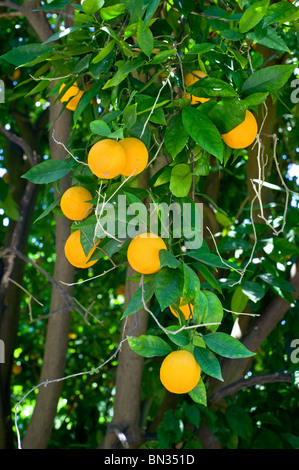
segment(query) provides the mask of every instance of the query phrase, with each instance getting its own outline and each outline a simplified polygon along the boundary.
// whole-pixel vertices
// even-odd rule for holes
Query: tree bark
[[[38,152],[42,133],[36,133],[33,123],[29,123],[25,128],[19,128],[20,135],[7,131],[0,125],[1,132],[6,136],[5,165],[8,171],[10,189],[13,199],[19,207],[19,221],[11,220],[5,238],[4,249],[11,247],[16,249],[23,253],[27,252],[28,238],[39,187],[20,178],[32,166],[39,162]],[[0,448],[13,448],[14,442],[11,423],[10,382],[13,357],[17,336],[21,297],[22,293],[19,286],[22,282],[25,267],[24,262],[11,252],[5,260],[1,260],[2,266],[0,280],[0,337],[5,345],[5,363],[0,365]],[[23,159],[24,152],[27,154],[28,160]]]
[[[59,378],[64,376],[66,356],[68,344],[68,337],[70,318],[70,310],[56,288],[53,286],[50,307],[50,311],[58,311],[50,316],[48,323],[43,364],[41,373],[40,382]],[[40,388],[37,398],[35,408],[23,441],[22,447],[34,449],[46,448],[50,438],[57,409],[57,405],[61,390],[62,382],[50,384],[46,387]],[[70,233],[71,221],[64,217],[56,216],[56,260],[53,278],[58,282],[72,283],[74,276],[74,268],[66,259],[64,253],[64,245]],[[66,156],[59,145],[51,138],[53,129],[55,130],[55,139],[67,146],[70,135],[71,123],[71,114],[67,109],[60,114],[62,107],[61,103],[51,101],[49,123],[55,122],[50,130],[50,150],[51,158],[62,159]],[[61,180],[61,191],[63,192],[71,185],[71,177],[68,175]],[[67,286],[66,291],[71,294],[73,288]],[[54,198],[59,196],[55,187]]]
[[[113,418],[108,427],[106,435],[99,448],[106,449],[131,448],[136,447],[141,442],[140,419],[140,397],[143,367],[144,361],[143,357],[133,352],[129,346],[128,342],[124,342],[121,350],[118,355],[118,362],[116,374],[116,392],[114,402],[114,413]],[[143,308],[134,315],[128,317],[123,320],[121,329],[122,333],[121,339],[131,333],[135,336],[139,336],[146,333],[148,321],[148,314]],[[139,289],[139,283],[134,282],[130,279],[135,272],[129,265],[126,276],[125,299],[124,310],[134,294]],[[144,188],[148,187],[149,176],[147,170],[138,178],[138,186]]]

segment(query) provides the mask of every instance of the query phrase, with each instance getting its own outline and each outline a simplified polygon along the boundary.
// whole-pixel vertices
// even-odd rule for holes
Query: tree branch
[[[266,374],[254,376],[247,378],[243,378],[224,387],[218,390],[209,398],[208,403],[209,406],[219,401],[225,397],[229,395],[233,395],[244,388],[248,388],[256,385],[260,385],[268,383],[286,382],[291,383],[293,378],[293,373],[281,373],[278,372],[274,373]]]
[[[33,166],[40,162],[40,157],[36,152],[32,150],[29,144],[22,138],[8,130],[3,126],[1,122],[0,123],[0,132],[8,139],[12,142],[19,146],[25,152],[23,153],[27,155],[30,165]]]

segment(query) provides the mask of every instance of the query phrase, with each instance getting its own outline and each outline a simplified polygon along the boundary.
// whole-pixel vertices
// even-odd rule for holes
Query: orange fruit
[[[95,264],[99,260],[87,261],[95,251],[96,247],[92,247],[92,248],[86,257],[81,242],[80,237],[81,239],[81,234],[80,230],[76,230],[69,236],[66,242],[64,247],[65,255],[69,262],[74,266],[80,268],[87,268]],[[99,240],[97,244],[101,241]]]
[[[22,371],[22,367],[21,365],[13,364],[12,369],[12,373],[16,375],[20,374]]]
[[[179,306],[179,308],[183,314],[186,320],[188,320],[192,316],[190,312],[190,309],[191,307],[191,311],[193,315],[193,310],[194,308],[192,304],[186,304],[187,305],[181,306]],[[175,317],[179,317],[178,316],[171,306],[169,306],[170,310]],[[182,300],[182,296],[180,299],[180,303]],[[190,305],[190,307],[189,309],[189,305]]]
[[[110,179],[118,176],[126,165],[126,154],[124,149],[122,145],[118,142],[112,139],[103,139],[92,146],[89,152],[88,157],[88,164],[90,169],[94,174],[100,178],[105,179]]]
[[[60,99],[61,102],[67,102],[66,108],[74,112],[84,92],[78,88],[76,81],[74,84],[70,86],[66,92]],[[65,86],[65,84],[62,84],[59,90],[59,94],[60,94]]]
[[[123,284],[119,285],[116,289],[116,293],[117,295],[121,295],[124,296],[125,294],[125,284]]]
[[[20,77],[21,73],[20,69],[15,69],[12,76],[8,76],[8,78],[12,81],[17,81]]]
[[[9,175],[7,171],[2,177],[2,180],[6,183],[10,182],[9,181]]]
[[[222,138],[225,143],[231,148],[236,149],[242,149],[247,147],[252,144],[255,140],[256,136],[258,132],[258,127],[257,122],[254,116],[250,111],[246,110],[245,118],[243,122],[227,133],[226,134],[222,134]]]
[[[160,370],[160,379],[162,384],[169,392],[177,394],[189,393],[198,383],[200,379],[201,370],[192,353],[185,350],[178,350],[172,352],[166,356],[162,363]]]
[[[199,70],[197,70],[192,73],[191,72],[187,73],[187,74],[184,79],[185,86],[191,86],[202,78],[206,77],[207,75],[203,72]],[[207,101],[209,101],[210,98],[197,97],[189,94],[190,93],[186,93],[184,97],[191,99],[191,103],[192,105],[200,102],[203,103]]]
[[[60,204],[61,209],[64,215],[70,220],[79,221],[87,217],[92,210],[93,204],[86,202],[92,199],[92,195],[86,188],[78,186],[74,186],[69,188],[63,193]]]
[[[134,270],[140,273],[145,274],[149,274],[157,272],[160,268],[160,264],[159,253],[161,249],[167,249],[166,245],[162,238],[154,234],[150,233],[144,233],[135,237],[130,243],[127,252],[127,258],[130,265]]]
[[[119,141],[126,153],[126,162],[125,166],[121,172],[121,174],[125,176],[136,175],[140,174],[146,167],[148,162],[148,151],[145,145],[142,141],[137,138],[133,137],[128,137]]]

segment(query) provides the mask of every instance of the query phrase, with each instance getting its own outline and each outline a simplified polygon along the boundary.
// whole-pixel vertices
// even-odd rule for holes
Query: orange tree
[[[115,326],[121,334],[115,355],[117,363],[113,418],[108,424],[101,444],[102,448],[135,447],[208,447],[269,446],[274,434],[276,446],[296,447],[296,421],[281,438],[271,430],[252,428],[252,418],[240,391],[248,386],[272,382],[293,383],[297,361],[290,362],[287,355],[298,326],[294,301],[298,287],[296,260],[298,254],[296,196],[285,176],[289,164],[296,159],[297,136],[296,55],[297,7],[289,2],[250,1],[222,2],[137,0],[133,2],[85,0],[79,5],[58,1],[37,7],[36,14],[57,29],[56,33],[37,34],[39,39],[8,51],[1,58],[3,63],[30,71],[18,87],[19,96],[35,96],[49,101],[52,112],[49,128],[50,147],[55,144],[55,158],[35,163],[22,177],[35,185],[56,185],[53,200],[38,216],[39,223],[45,223],[52,213],[69,224],[62,241],[57,233],[60,250],[56,263],[68,263],[76,268],[77,283],[72,282],[70,274],[57,279],[69,288],[75,284],[84,305],[85,284],[92,282],[96,290],[126,270],[125,305],[120,319],[115,319]],[[24,440],[24,447],[45,447],[49,439],[59,395],[50,400],[52,411],[47,417],[49,433],[40,432],[44,422],[41,416],[50,396],[40,387],[34,413]],[[289,328],[282,353],[289,363],[274,361],[276,368],[264,358],[268,339],[287,312]],[[39,383],[57,383],[59,369],[51,368],[46,353]],[[31,25],[39,32],[27,3],[21,9]],[[61,140],[59,130],[70,119],[70,137]],[[256,423],[274,424],[269,417],[257,418]],[[99,373],[108,357],[89,371]],[[58,334],[53,319],[48,336]],[[10,11],[17,7],[12,2],[2,2]],[[153,230],[152,223],[162,236],[148,236]],[[190,424],[184,433],[181,424],[183,418]],[[168,219],[166,212],[171,206],[176,208]],[[286,394],[293,397],[291,384]],[[200,425],[205,417],[208,429]],[[279,337],[280,348],[285,341]]]

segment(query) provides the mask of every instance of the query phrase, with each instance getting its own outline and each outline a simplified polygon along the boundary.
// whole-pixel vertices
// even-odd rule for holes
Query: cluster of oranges
[[[133,137],[128,137],[117,141],[107,138],[99,141],[92,146],[88,154],[88,166],[93,174],[102,179],[111,179],[120,175],[125,176],[136,176],[144,170],[148,163],[148,150],[142,141]],[[160,381],[169,392],[177,394],[187,393],[194,389],[200,380],[201,369],[192,353],[184,349],[180,349],[167,355],[163,361],[160,370]],[[144,233],[137,236],[130,242],[127,252],[127,259],[130,266],[137,272],[143,274],[152,274],[160,271],[160,262],[159,251],[167,248],[163,239],[152,233]],[[61,210],[66,217],[74,221],[80,221],[86,218],[93,210],[92,195],[87,189],[79,186],[74,186],[65,191],[61,199]],[[239,125],[226,134],[222,134],[223,141],[230,147],[234,149],[246,148],[253,143],[258,132],[258,128],[256,120],[252,113],[247,110],[244,121]],[[95,244],[86,256],[81,243],[81,230],[75,230],[68,238],[65,245],[65,256],[72,265],[79,268],[87,268],[95,264],[97,260],[89,261],[96,248]],[[67,108],[74,111],[83,94],[75,82],[62,97],[60,101],[67,101]],[[201,71],[195,71],[186,75],[185,80],[185,85],[190,86],[207,75]],[[193,307],[190,303],[179,307],[182,314],[187,321],[193,314]],[[185,96],[191,100],[191,104],[203,103],[210,98],[197,97],[186,93]],[[170,310],[174,316],[178,316],[174,309],[170,305]],[[60,89],[61,94],[64,85]]]
[[[225,143],[229,147],[233,149],[242,149],[246,148],[254,142],[258,131],[258,127],[257,122],[254,116],[250,111],[246,110],[245,118],[243,122],[234,128],[226,134],[222,134],[222,138]],[[196,70],[198,71],[189,72],[185,77],[184,81],[186,86],[190,86],[206,76],[204,72]],[[203,103],[209,100],[211,98],[206,98],[194,96],[187,93],[186,92],[185,97],[191,99],[191,104]]]
[[[134,137],[127,137],[118,141],[111,139],[103,139],[92,146],[88,154],[88,165],[92,173],[102,179],[110,179],[119,175],[128,176],[136,176],[144,170],[148,162],[148,152],[144,143],[140,140]],[[92,211],[93,207],[92,200],[92,195],[88,189],[80,186],[72,186],[65,191],[61,198],[60,206],[63,214],[69,219],[73,221],[81,221],[87,217]],[[81,234],[80,230],[75,230],[68,238],[65,244],[65,255],[69,262],[76,267],[81,268],[88,268],[95,264],[97,260],[89,261],[97,246],[93,246],[89,253],[86,255],[81,243]]]

